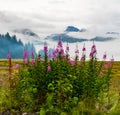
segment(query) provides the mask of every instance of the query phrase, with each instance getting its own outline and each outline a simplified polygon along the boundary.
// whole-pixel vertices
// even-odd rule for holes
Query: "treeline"
[[[10,53],[12,58],[17,58],[15,59],[22,58],[23,58],[23,53],[25,49],[26,51],[26,49],[30,52],[34,51],[32,52],[36,53],[35,49],[33,44],[27,43],[28,44],[23,44],[23,43],[19,38],[19,41],[15,35],[11,36],[10,35],[8,32],[4,35],[5,34],[0,34],[0,58],[6,58],[6,56],[9,52]]]

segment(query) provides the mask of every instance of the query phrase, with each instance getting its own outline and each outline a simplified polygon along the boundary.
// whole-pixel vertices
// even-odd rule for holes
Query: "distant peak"
[[[14,30],[14,32],[19,33],[30,36],[38,37],[38,35],[31,30],[26,28],[22,28],[24,29],[18,29]]]
[[[68,32],[79,32],[80,30],[76,27],[72,26],[68,26],[65,31]]]
[[[65,31],[66,32],[85,32],[87,30],[85,29],[80,29],[74,26],[68,26]]]

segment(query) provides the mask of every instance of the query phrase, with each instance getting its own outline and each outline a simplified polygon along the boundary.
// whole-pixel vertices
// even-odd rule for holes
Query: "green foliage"
[[[75,106],[80,102],[84,102],[84,108],[86,108],[95,109],[96,103],[100,102],[100,98],[101,92],[108,92],[110,77],[111,68],[107,68],[109,69],[103,71],[103,69],[104,62],[98,62],[96,58],[93,58],[87,62],[83,61],[80,62],[76,60],[74,65],[69,64],[69,59],[65,58],[64,58],[60,55],[58,55],[58,59],[56,60],[48,60],[48,58],[46,54],[45,55],[45,61],[37,61],[36,59],[36,64],[33,66],[25,65],[19,74],[20,80],[18,84],[19,89],[17,95],[21,95],[21,99],[20,103],[21,107],[21,110],[27,106],[28,111],[39,111],[39,107],[40,109],[40,113],[44,115],[45,114],[57,114],[70,113]],[[51,69],[49,72],[47,69],[48,65],[49,67],[50,65]],[[99,73],[103,72],[103,76]]]

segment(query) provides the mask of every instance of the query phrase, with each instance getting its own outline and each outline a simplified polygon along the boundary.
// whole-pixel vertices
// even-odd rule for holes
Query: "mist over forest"
[[[16,59],[21,58],[23,58],[23,54],[24,50],[28,50],[28,52],[32,52],[36,53],[35,49],[33,44],[29,43],[25,44],[19,39],[17,39],[16,35],[11,36],[8,32],[5,34],[0,34],[0,58],[6,58],[6,56],[9,52],[10,53],[12,58]]]

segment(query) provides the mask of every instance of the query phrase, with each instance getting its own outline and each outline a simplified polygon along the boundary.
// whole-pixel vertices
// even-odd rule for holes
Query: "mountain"
[[[65,30],[65,32],[85,32],[87,30],[85,29],[79,29],[76,27],[72,26],[68,26]]]
[[[91,41],[95,41],[102,42],[114,40],[116,38],[111,37],[107,37],[97,36],[93,38],[89,39],[85,38],[82,38],[70,36],[65,33],[61,33],[63,34],[53,34],[49,36],[48,36],[44,39],[48,40],[57,41],[60,39],[64,42],[72,43],[79,42]]]
[[[44,44],[38,35],[30,29],[24,28],[26,29],[17,29],[13,30],[15,33],[17,35],[21,38],[23,42],[27,43],[30,42],[34,44],[35,45],[43,45]]]
[[[14,30],[15,33],[19,33],[25,35],[34,37],[38,37],[39,39],[39,36],[31,30],[26,28],[24,29],[18,29]]]
[[[116,38],[112,37],[106,36],[105,37],[101,36],[97,36],[93,38],[89,38],[89,39],[82,37],[81,36],[83,33],[81,33],[86,31],[86,29],[79,29],[76,27],[72,26],[68,26],[64,32],[64,33],[53,34],[49,36],[48,36],[44,39],[48,40],[57,41],[60,39],[64,42],[72,43],[79,42],[92,41],[96,41],[101,42],[114,40]],[[85,33],[83,34],[87,34],[87,32]]]
[[[8,53],[9,52],[10,53],[12,58],[17,58],[15,59],[19,58],[23,58],[23,54],[25,48],[26,49],[30,52],[32,50],[35,54],[36,52],[33,44],[28,43],[24,44],[23,43],[20,39],[18,41],[18,39],[15,35],[11,36],[10,35],[8,32],[4,35],[4,34],[1,35],[0,33],[0,58],[6,58],[6,56]]]
[[[48,36],[44,39],[49,40],[58,41],[60,39],[64,42],[72,43],[79,42],[87,41],[87,39],[81,38],[76,38],[68,35],[64,33],[60,34],[54,34],[50,36]]]
[[[90,41],[97,41],[101,42],[114,40],[116,38],[108,37],[97,36],[94,38],[90,39]]]

